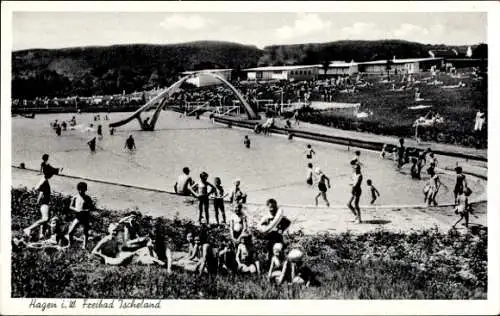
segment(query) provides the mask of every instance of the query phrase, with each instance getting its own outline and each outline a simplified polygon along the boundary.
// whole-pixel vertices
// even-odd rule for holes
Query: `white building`
[[[403,59],[395,59],[395,58],[391,60],[389,73],[394,74],[409,73],[417,73],[430,68],[430,66],[438,64],[441,62],[442,58],[425,58]],[[375,61],[363,62],[358,63],[359,67],[359,71],[364,73],[381,74],[387,73],[388,61],[386,60],[379,60]]]
[[[357,73],[358,73],[359,69],[358,68],[358,63],[356,63],[352,61],[348,63],[347,63],[343,61],[334,61],[329,64],[326,74],[327,77],[343,75],[351,75]],[[324,70],[322,66],[320,68],[320,74],[324,76]]]
[[[320,65],[299,65],[295,66],[271,66],[252,68],[247,69],[243,70],[247,73],[247,80],[252,81],[286,80],[300,81],[311,80],[316,79],[318,75]]]
[[[186,80],[186,82],[190,83],[198,87],[214,85],[217,85],[221,83],[218,79],[208,75],[203,75],[206,73],[212,73],[221,76],[224,80],[230,81],[231,77],[232,69],[203,69],[205,70],[193,71],[188,71],[182,72],[182,76],[189,75],[193,75],[193,77]]]

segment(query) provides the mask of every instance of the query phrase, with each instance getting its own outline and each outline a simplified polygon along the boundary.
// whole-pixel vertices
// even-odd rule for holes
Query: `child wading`
[[[373,186],[372,181],[371,179],[368,179],[367,182],[368,187],[370,191],[372,198],[370,204],[374,204],[374,203],[377,199],[377,197],[380,197],[380,194],[378,190]]]
[[[315,205],[318,206],[318,198],[321,196],[325,202],[328,208],[330,204],[327,198],[326,193],[329,187],[331,189],[330,180],[321,170],[318,166],[315,171],[319,179],[318,181],[318,185],[319,193],[316,195],[315,200]]]
[[[247,134],[244,139],[244,144],[246,148],[250,148],[250,145],[251,143],[249,138]]]
[[[82,248],[85,249],[88,241],[89,230],[90,212],[93,208],[93,203],[91,198],[86,194],[87,188],[87,184],[84,182],[79,182],[77,185],[78,194],[73,197],[69,208],[75,212],[75,218],[71,224],[68,231],[66,237],[70,245],[71,244],[74,231],[79,225],[83,226],[84,239],[83,240]]]

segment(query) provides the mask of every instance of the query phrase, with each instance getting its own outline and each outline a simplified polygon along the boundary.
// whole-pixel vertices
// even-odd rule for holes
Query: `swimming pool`
[[[190,167],[192,177],[198,181],[200,172],[207,171],[210,182],[216,176],[221,178],[226,191],[230,190],[234,179],[239,178],[242,182],[242,189],[249,194],[249,202],[262,203],[272,197],[285,204],[304,205],[313,205],[317,189],[305,183],[307,164],[305,153],[305,145],[310,142],[317,154],[313,160],[314,166],[319,166],[331,180],[332,188],[327,194],[332,205],[345,205],[350,196],[350,181],[352,169],[349,163],[353,156],[355,148],[296,139],[290,141],[280,135],[269,136],[257,135],[250,131],[211,124],[208,120],[190,118],[180,118],[178,113],[163,111],[154,132],[139,131],[139,124],[135,121],[117,129],[114,136],[110,136],[107,125],[111,122],[127,117],[131,113],[110,113],[111,121],[94,122],[92,113],[76,115],[77,123],[86,126],[90,123],[103,125],[104,139],[98,140],[96,152],[91,154],[86,142],[95,136],[95,132],[82,128],[64,132],[58,137],[49,124],[56,119],[69,121],[73,114],[38,115],[35,119],[12,117],[12,165],[18,165],[23,161],[28,168],[39,168],[42,154],[50,153],[50,163],[57,167],[64,167],[64,174],[170,191],[184,166]],[[381,195],[378,205],[409,205],[422,204],[424,182],[410,179],[408,164],[400,173],[390,160],[380,158],[377,152],[361,150],[363,181],[361,204],[369,204],[370,198],[366,184],[366,179],[371,179]],[[448,203],[453,200],[454,176],[442,174],[441,179],[444,185],[437,198],[438,202]],[[131,133],[136,141],[137,151],[130,153],[124,149],[125,140]],[[484,183],[478,181],[469,181],[474,192],[484,192]],[[248,134],[252,142],[250,150],[244,147],[243,139]]]

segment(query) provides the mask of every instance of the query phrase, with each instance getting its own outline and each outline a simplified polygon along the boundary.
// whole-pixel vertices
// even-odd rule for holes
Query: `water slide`
[[[155,97],[153,98],[137,110],[129,117],[120,121],[109,124],[109,127],[112,128],[118,127],[126,124],[135,119],[138,119],[142,127],[142,122],[140,116],[141,113],[147,110],[157,102],[163,99],[168,99],[173,93],[177,91],[182,84],[193,75],[187,75],[179,80]],[[258,119],[258,115],[254,110],[244,99],[237,89],[233,86],[226,80],[220,76],[216,74],[207,72],[201,72],[196,74],[209,75],[217,79],[230,88],[245,108],[249,119]],[[164,102],[160,102],[155,111],[153,118],[149,124],[153,129],[160,112],[164,105]]]

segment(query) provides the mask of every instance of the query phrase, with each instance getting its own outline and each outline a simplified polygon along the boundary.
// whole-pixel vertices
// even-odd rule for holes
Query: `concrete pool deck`
[[[327,232],[336,233],[349,231],[356,234],[379,230],[398,232],[436,228],[443,230],[448,230],[458,218],[453,212],[453,207],[436,207],[424,208],[406,207],[362,209],[362,217],[365,222],[361,224],[355,224],[353,215],[347,208],[305,207],[295,207],[287,205],[283,207],[285,214],[292,222],[290,232],[301,230],[305,233],[310,234]],[[168,218],[176,217],[197,221],[198,213],[197,205],[192,198],[181,197],[172,194],[134,188],[129,188],[125,190],[120,186],[88,181],[90,195],[97,200],[98,208],[121,210],[133,209],[137,207],[143,214]],[[40,180],[40,175],[36,172],[16,168],[12,168],[12,187],[32,187]],[[76,185],[81,180],[63,176],[52,177],[51,183],[53,191],[67,195],[74,194]],[[487,226],[487,202],[475,204],[475,211],[469,220],[472,226]],[[255,224],[267,213],[262,205],[248,204],[246,210],[250,223]],[[210,205],[211,222],[214,221],[213,209]],[[458,230],[464,230],[464,226],[458,225]],[[230,216],[230,211],[226,209],[226,215]]]

